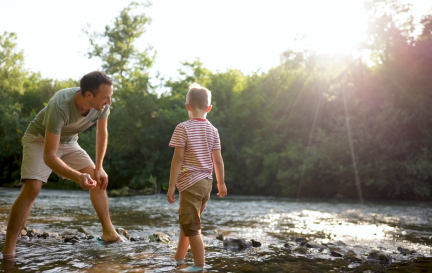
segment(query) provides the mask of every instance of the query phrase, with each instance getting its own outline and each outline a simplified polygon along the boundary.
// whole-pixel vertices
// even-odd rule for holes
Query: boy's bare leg
[[[205,259],[204,254],[205,254],[203,241],[201,235],[197,235],[193,236],[189,236],[189,241],[193,256],[194,260],[194,265],[200,267],[204,267],[205,261]]]
[[[105,190],[100,189],[99,185],[98,185],[90,191],[90,198],[93,206],[97,214],[102,226],[103,230],[103,234],[101,237],[102,240],[107,241],[115,241],[119,236],[111,222],[109,211],[108,197]],[[90,174],[94,180],[94,166],[89,166],[79,171],[81,172]]]
[[[21,232],[30,213],[31,208],[40,191],[42,187],[43,181],[35,180],[31,180],[26,180],[20,194],[17,198],[12,206],[9,216],[5,244],[2,252],[4,256],[14,254],[17,240]]]
[[[179,242],[178,245],[175,257],[175,260],[179,261],[184,259],[186,255],[187,251],[189,247],[189,237],[186,237],[184,234],[183,230],[180,230]]]

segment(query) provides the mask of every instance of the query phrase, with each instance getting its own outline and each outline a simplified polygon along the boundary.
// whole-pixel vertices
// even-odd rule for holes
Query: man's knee
[[[95,179],[95,166],[89,166],[87,167],[78,171],[82,172],[80,173],[86,173],[90,175],[92,179]]]
[[[23,195],[28,198],[33,200],[36,199],[41,190],[43,182],[38,180],[30,179],[28,179],[23,181],[24,183],[23,190],[22,188],[21,194],[25,194]]]

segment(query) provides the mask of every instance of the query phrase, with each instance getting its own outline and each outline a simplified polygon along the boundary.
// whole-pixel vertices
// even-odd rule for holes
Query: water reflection
[[[261,271],[272,272],[279,271],[300,272],[306,265],[310,272],[327,272],[335,268],[339,271],[346,271],[350,263],[340,258],[333,257],[328,249],[322,251],[310,249],[305,253],[299,253],[292,251],[295,247],[294,238],[303,237],[321,244],[330,244],[340,240],[349,246],[345,247],[363,256],[373,249],[381,249],[392,254],[398,260],[392,264],[408,259],[403,255],[396,256],[398,246],[414,251],[422,257],[431,258],[432,232],[432,214],[428,203],[371,203],[362,205],[348,202],[296,202],[292,200],[261,198],[228,197],[221,200],[215,196],[208,204],[203,219],[203,239],[206,246],[207,268],[209,272],[246,272]],[[17,250],[19,254],[14,268],[27,272],[144,272],[174,272],[175,264],[172,259],[178,240],[177,213],[178,203],[169,206],[164,195],[158,196],[141,196],[110,199],[111,216],[114,225],[128,230],[132,237],[142,238],[138,241],[120,245],[101,245],[94,240],[81,240],[78,244],[66,243],[57,239],[41,239],[19,240]],[[101,228],[86,191],[63,191],[43,190],[33,208],[27,224],[28,227],[44,231],[61,233],[67,230],[76,230],[81,226],[97,236],[101,234]],[[235,251],[223,248],[223,243],[214,238],[220,232],[226,237],[254,239],[263,243],[260,248],[249,248],[243,251]],[[5,225],[10,207],[19,192],[15,190],[0,188],[0,228]],[[149,241],[148,236],[159,231],[170,233],[171,241],[167,245]],[[1,265],[12,273],[14,267],[9,264]],[[0,234],[0,247],[4,239]],[[186,258],[191,262],[190,252]],[[360,265],[366,269],[369,264]]]

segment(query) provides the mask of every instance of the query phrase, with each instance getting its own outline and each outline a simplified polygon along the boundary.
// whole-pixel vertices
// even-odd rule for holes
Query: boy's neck
[[[192,119],[196,118],[197,119],[206,119],[206,116],[207,112],[203,111],[190,111],[189,117]]]

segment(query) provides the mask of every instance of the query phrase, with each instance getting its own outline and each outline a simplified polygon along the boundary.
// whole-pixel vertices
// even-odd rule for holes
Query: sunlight
[[[362,1],[352,1],[334,0],[332,1],[316,1],[312,3],[305,2],[305,5],[309,5],[307,14],[305,14],[305,21],[300,25],[301,31],[306,36],[305,41],[307,47],[318,53],[330,54],[341,53],[347,54],[351,52],[358,43],[366,39],[366,16],[362,5]]]
[[[341,220],[334,219],[334,215],[317,211],[303,210],[301,212],[297,212],[290,215],[293,219],[298,219],[295,221],[295,227],[290,230],[294,232],[306,234],[311,234],[321,232],[329,236],[334,240],[340,240],[346,237],[349,237],[362,240],[383,240],[388,232],[394,231],[394,228],[384,224],[383,225],[379,225],[367,223],[353,223]],[[334,223],[329,223],[329,219],[333,219]]]

